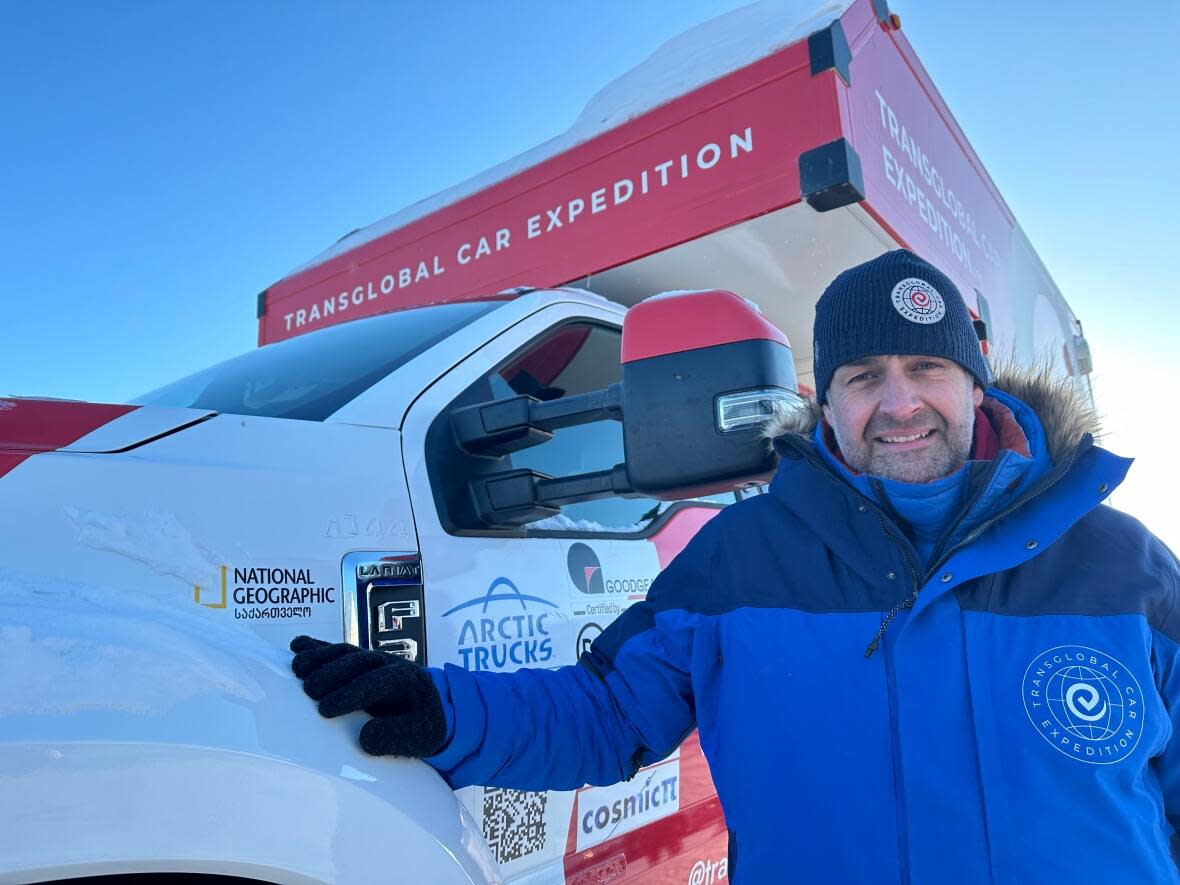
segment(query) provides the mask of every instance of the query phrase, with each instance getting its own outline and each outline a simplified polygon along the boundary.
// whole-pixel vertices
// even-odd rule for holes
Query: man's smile
[[[893,451],[903,451],[925,447],[933,438],[937,431],[933,428],[904,434],[893,434],[874,436],[872,441]]]

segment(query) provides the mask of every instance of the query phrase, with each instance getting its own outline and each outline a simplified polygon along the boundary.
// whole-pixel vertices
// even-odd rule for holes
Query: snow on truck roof
[[[590,99],[573,125],[565,132],[482,173],[345,236],[316,257],[290,272],[289,277],[318,265],[480,191],[608,131],[671,100],[771,54],[837,20],[851,4],[853,0],[760,0],[698,25],[664,43],[648,59],[605,86]]]
[[[646,61],[600,90],[565,134],[347,237],[257,296],[260,346],[340,323],[410,307],[478,299],[516,287],[583,286],[627,307],[656,292],[692,288],[733,290],[759,304],[768,319],[796,343],[795,361],[802,380],[810,370],[811,308],[837,272],[898,245],[913,249],[945,270],[989,328],[989,344],[1027,354],[1040,347],[1058,351],[1077,334],[1074,317],[904,35],[882,0],[762,0],[692,29],[662,46]]]

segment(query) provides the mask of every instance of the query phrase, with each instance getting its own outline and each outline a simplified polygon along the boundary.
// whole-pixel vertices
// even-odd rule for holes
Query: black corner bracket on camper
[[[826,211],[864,200],[865,196],[865,187],[860,159],[853,147],[846,139],[840,138],[803,153],[799,157],[801,194],[813,208],[821,212]]]
[[[808,36],[808,44],[810,60],[810,69],[813,76],[824,71],[834,68],[846,85],[851,85],[850,70],[852,54],[840,21],[837,19],[829,26]]]

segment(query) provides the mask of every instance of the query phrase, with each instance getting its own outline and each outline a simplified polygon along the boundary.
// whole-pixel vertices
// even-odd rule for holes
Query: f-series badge
[[[426,629],[421,564],[419,554],[369,554],[355,566],[356,605],[360,638],[365,647],[395,654],[422,665],[426,664]]]

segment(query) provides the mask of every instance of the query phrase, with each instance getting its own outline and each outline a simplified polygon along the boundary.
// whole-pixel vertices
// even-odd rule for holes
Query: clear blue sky
[[[505,3],[119,2],[3,3],[0,13],[0,393],[121,401],[255,345],[255,294],[341,236],[563,132],[595,92],[680,31],[743,4],[742,0],[564,3],[521,0]],[[1178,179],[1180,2],[1148,0],[1134,4],[892,0],[906,33],[1085,328],[1093,346],[1100,407],[1107,417],[1110,447],[1141,458],[1118,505],[1137,513],[1173,544],[1180,543],[1180,519],[1159,502],[1180,492],[1171,454],[1180,287],[1168,263],[1177,256]]]

